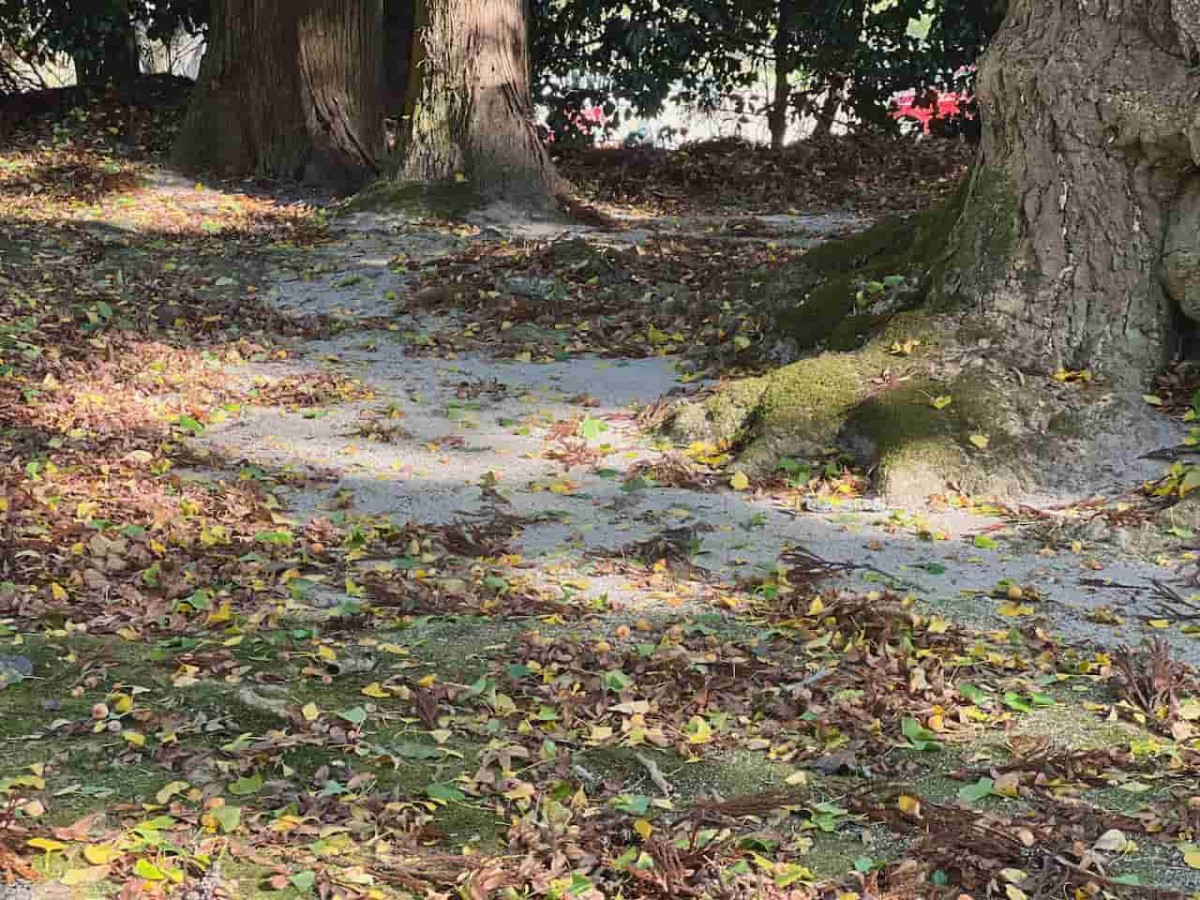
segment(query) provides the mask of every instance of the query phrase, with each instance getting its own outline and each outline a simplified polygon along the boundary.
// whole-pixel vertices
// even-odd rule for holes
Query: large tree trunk
[[[1118,383],[1144,382],[1175,350],[1182,312],[1200,320],[1200,78],[1192,68],[1200,32],[1199,0],[1011,0],[1007,17],[979,68],[978,92],[984,123],[980,164],[975,171],[941,285],[946,294],[972,299],[1014,344],[1019,365],[1098,368]]]
[[[535,203],[546,202],[558,189],[553,167],[537,132],[531,104],[525,0],[418,0],[408,88],[408,103],[400,177],[406,180],[438,182],[466,178],[486,197],[500,196]]]
[[[416,0],[384,0],[383,108],[387,117],[399,120],[405,111],[413,45],[413,33],[415,25]]]
[[[361,183],[374,169],[383,150],[382,109],[382,0],[214,0],[208,46],[189,112],[176,145],[176,159],[182,166],[234,173],[257,173],[306,179],[345,188]]]
[[[313,152],[308,165],[308,179],[321,183],[350,186],[360,184],[379,172],[378,161],[383,154],[384,133],[383,126],[383,0],[310,0],[299,21],[300,72],[307,130],[313,142]]]

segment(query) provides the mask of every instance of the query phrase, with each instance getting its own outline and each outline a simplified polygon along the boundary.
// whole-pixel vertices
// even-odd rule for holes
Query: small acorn
[[[1007,590],[1007,596],[1009,600],[1017,601],[1024,598],[1024,590],[1018,585],[1010,585]]]
[[[103,720],[109,717],[109,707],[103,702],[94,704],[91,710],[91,717],[95,720]]]

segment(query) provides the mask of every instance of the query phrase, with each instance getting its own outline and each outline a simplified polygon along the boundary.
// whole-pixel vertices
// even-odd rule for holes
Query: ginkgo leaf
[[[175,796],[187,790],[191,785],[186,781],[172,781],[159,790],[155,796],[156,802],[160,804],[166,804]]]
[[[693,716],[684,727],[683,732],[688,738],[689,743],[694,744],[704,744],[712,741],[712,729],[708,722],[703,718],[699,716]]]
[[[736,491],[746,491],[750,486],[750,481],[747,475],[739,469],[731,478],[729,483],[732,489]]]
[[[31,839],[27,842],[29,846],[49,853],[62,851],[66,849],[67,845],[61,842],[45,838],[36,837]]]
[[[105,881],[111,873],[111,866],[104,864],[73,868],[64,873],[59,880],[61,884],[69,886],[92,885]]]
[[[108,864],[122,855],[120,851],[113,846],[108,844],[89,844],[84,847],[83,852],[84,858],[90,863],[95,866],[100,866]]]

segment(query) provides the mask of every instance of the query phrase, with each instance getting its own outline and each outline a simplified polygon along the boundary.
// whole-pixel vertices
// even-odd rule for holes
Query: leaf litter
[[[845,592],[832,581],[846,567],[798,548],[761,576],[728,585],[693,564],[700,531],[683,526],[592,560],[688,604],[637,617],[566,586],[549,587],[519,551],[519,536],[539,518],[514,514],[493,489],[479,517],[435,527],[348,511],[304,521],[288,511],[286,488],[322,475],[199,451],[189,440],[256,405],[304,412],[376,399],[363,383],[328,371],[250,383],[225,376],[227,364],[290,358],[289,337],[329,335],[336,322],[279,313],[259,300],[257,259],[274,252],[300,253],[326,238],[314,209],[205,188],[155,188],[147,165],[91,138],[103,123],[140,117],[99,107],[80,118],[75,138],[49,144],[36,123],[7,150],[0,199],[4,323],[0,333],[0,871],[7,884],[44,882],[109,896],[548,897],[1185,896],[1130,865],[1141,857],[1197,869],[1200,686],[1164,643],[1120,652],[1067,644],[1017,617],[1005,629],[970,628],[926,611],[904,590]],[[509,356],[601,351],[632,358],[728,341],[737,360],[755,323],[725,309],[723,274],[785,253],[661,240],[642,250],[599,250],[563,267],[556,248],[492,245],[430,268],[431,280],[452,285],[430,308],[454,301],[475,319],[461,336],[438,338],[419,352],[454,353],[479,346]],[[549,430],[545,455],[565,467],[602,465],[613,422],[594,417],[581,397],[579,417]],[[631,473],[683,489],[722,490],[720,448],[689,448]],[[802,480],[799,463],[781,472],[779,489],[856,496],[856,475],[834,466]],[[515,277],[551,278],[564,293],[539,302],[492,294]],[[1053,724],[1068,713],[1105,736],[1103,748],[1063,739]],[[380,441],[394,417],[382,406],[364,418]],[[499,387],[463,381],[462,403]],[[687,287],[675,314],[661,284]],[[732,777],[734,760],[753,760],[750,781]]]

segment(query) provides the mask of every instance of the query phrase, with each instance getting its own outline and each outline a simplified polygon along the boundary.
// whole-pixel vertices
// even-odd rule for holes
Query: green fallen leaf
[[[935,733],[921,725],[915,718],[904,718],[902,722],[901,730],[904,737],[908,739],[910,747],[918,751],[939,751],[943,748]]]
[[[256,793],[262,788],[264,782],[263,775],[257,772],[248,777],[242,777],[232,783],[228,787],[228,792],[236,796],[244,796]]]
[[[986,777],[981,777],[976,783],[962,787],[958,792],[958,797],[970,805],[981,800],[994,794],[994,781]]]

